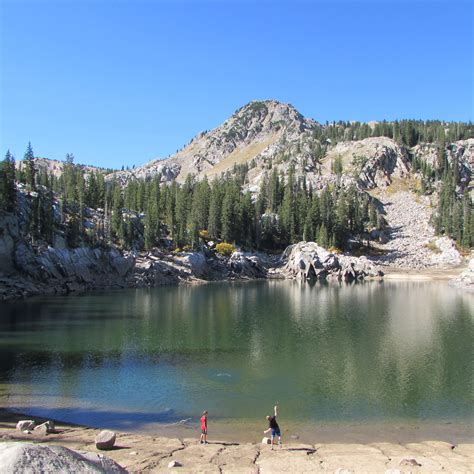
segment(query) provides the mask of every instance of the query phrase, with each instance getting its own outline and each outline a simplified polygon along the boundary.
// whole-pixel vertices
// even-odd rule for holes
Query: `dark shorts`
[[[201,428],[201,433],[203,434],[207,434],[207,428]]]
[[[272,429],[272,437],[278,436],[279,438],[281,435],[280,430],[274,429]]]

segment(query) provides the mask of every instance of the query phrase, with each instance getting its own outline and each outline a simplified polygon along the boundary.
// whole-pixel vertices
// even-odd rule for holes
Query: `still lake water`
[[[46,297],[0,305],[0,399],[2,404],[22,412],[90,425],[128,430],[151,428],[189,418],[195,422],[203,409],[208,409],[214,422],[255,424],[279,401],[285,422],[293,425],[304,424],[344,423],[349,424],[406,423],[461,424],[468,436],[473,424],[474,386],[474,297],[448,287],[444,283],[422,282],[370,282],[353,285],[302,284],[290,281],[223,283],[91,294],[82,296]]]

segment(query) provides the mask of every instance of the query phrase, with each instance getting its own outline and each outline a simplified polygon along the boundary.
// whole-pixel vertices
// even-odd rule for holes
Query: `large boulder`
[[[203,278],[207,276],[209,272],[209,270],[205,256],[202,252],[189,252],[179,256],[175,259],[189,269],[189,273],[193,276],[200,278]]]
[[[320,246],[314,242],[299,242],[299,243],[288,247],[284,252],[282,257],[286,262],[283,271],[286,275],[293,278],[306,280],[309,279],[323,279],[327,277],[329,273],[339,270],[340,266],[339,261],[337,256]]]
[[[258,256],[238,251],[234,251],[229,259],[229,263],[232,270],[242,277],[253,278],[264,278],[266,274],[266,271],[261,261]]]
[[[17,430],[24,431],[29,431],[34,429],[35,425],[35,421],[33,420],[21,420],[17,422],[16,428]]]
[[[0,472],[5,473],[56,473],[60,472],[103,473],[127,473],[127,471],[114,461],[96,453],[85,453],[72,450],[61,446],[57,446],[17,442],[5,442],[0,444]]]
[[[316,280],[329,279],[335,279],[349,281],[371,277],[378,277],[383,275],[380,269],[364,257],[355,257],[343,255],[337,255],[328,251],[314,242],[300,242],[287,248],[282,255],[282,259],[285,263],[282,272],[286,277],[305,280],[318,279]]]
[[[116,438],[116,434],[113,432],[109,430],[103,430],[96,436],[95,441],[96,448],[101,450],[105,450],[112,449],[115,443]]]
[[[55,431],[55,427],[54,422],[50,421],[47,421],[39,425],[34,428],[34,432],[35,434],[46,435]]]

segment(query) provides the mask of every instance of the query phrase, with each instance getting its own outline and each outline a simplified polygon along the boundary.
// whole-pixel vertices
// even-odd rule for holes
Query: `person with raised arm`
[[[274,407],[274,415],[272,416],[266,416],[266,418],[269,423],[269,428],[263,432],[266,434],[271,431],[271,449],[273,450],[274,443],[276,435],[277,437],[278,435],[278,443],[281,449],[282,445],[281,436],[281,432],[278,424],[276,420],[278,413],[278,401],[277,403]]]

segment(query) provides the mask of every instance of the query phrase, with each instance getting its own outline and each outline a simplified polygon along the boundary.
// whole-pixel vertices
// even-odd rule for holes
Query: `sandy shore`
[[[459,276],[467,267],[465,266],[457,266],[459,267],[437,268],[431,268],[420,270],[406,269],[402,269],[390,267],[383,267],[384,274],[383,279],[393,281],[448,281]]]
[[[103,453],[130,471],[169,472],[168,463],[174,459],[183,465],[176,470],[182,473],[204,472],[209,473],[292,473],[322,471],[333,472],[398,472],[474,472],[474,443],[451,444],[446,442],[429,440],[404,444],[387,442],[353,443],[326,443],[304,444],[294,440],[284,444],[283,448],[271,451],[270,446],[257,443],[242,443],[214,440],[211,433],[209,445],[200,445],[197,438],[158,437],[139,434],[117,433],[115,449]],[[0,437],[2,441],[25,441],[63,446],[77,450],[97,452],[93,441],[100,430],[86,427],[60,423],[56,427],[56,432],[48,435],[28,434],[15,430],[16,422],[24,417],[1,409],[0,414]]]

